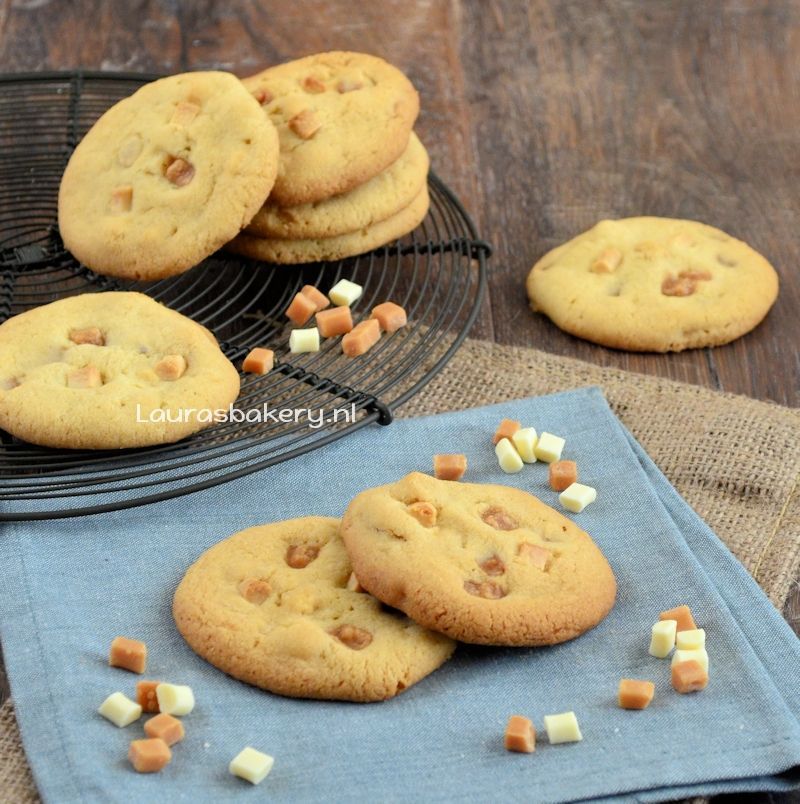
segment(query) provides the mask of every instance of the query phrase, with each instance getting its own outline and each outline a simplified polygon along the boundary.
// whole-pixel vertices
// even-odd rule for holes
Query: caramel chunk
[[[595,273],[609,273],[614,272],[621,263],[623,258],[622,252],[618,249],[613,247],[604,250],[595,261],[591,264],[591,271]]]
[[[148,719],[144,724],[144,732],[150,738],[154,738],[162,740],[168,746],[175,744],[184,738],[185,734],[184,728],[181,721],[175,717],[166,713],[161,713],[152,718]]]
[[[550,551],[538,545],[527,542],[523,542],[518,545],[517,555],[533,566],[541,570],[545,570],[551,555]]]
[[[171,761],[171,751],[168,745],[162,739],[154,738],[149,738],[131,741],[128,757],[135,770],[140,773],[147,773],[158,772]]]
[[[351,311],[349,307],[335,307],[331,309],[318,312],[316,316],[317,327],[321,336],[325,338],[334,337],[340,335],[345,335],[353,330],[353,323]]]
[[[271,585],[266,579],[258,578],[250,578],[242,581],[238,587],[238,591],[243,598],[254,605],[260,605],[271,595]]]
[[[329,633],[347,647],[353,650],[360,650],[366,648],[373,640],[372,634],[367,630],[348,624],[344,624],[332,630]]]
[[[689,660],[688,661],[676,663],[671,668],[671,682],[674,689],[678,692],[683,694],[703,690],[708,685],[708,672],[697,660]]]
[[[662,281],[661,291],[663,295],[677,297],[685,297],[693,294],[695,290],[695,282],[687,278],[676,277],[670,274]]]
[[[318,94],[324,92],[326,88],[324,82],[317,77],[312,75],[309,75],[304,78],[302,82],[303,89],[308,92],[314,94]]]
[[[466,580],[463,586],[466,592],[475,596],[487,599],[499,599],[504,597],[506,593],[497,583],[490,581],[477,582],[472,580]]]
[[[377,319],[382,330],[387,333],[392,333],[403,327],[407,324],[407,315],[405,310],[400,306],[392,302],[388,301],[375,306],[372,311],[371,317]]]
[[[94,388],[99,387],[103,384],[101,375],[98,369],[92,365],[87,365],[85,367],[73,370],[68,373],[66,378],[67,386],[71,388]]]
[[[496,445],[504,438],[512,441],[514,434],[522,427],[519,421],[507,419],[503,419],[498,426],[492,440],[492,444]]]
[[[192,122],[196,117],[200,111],[200,107],[194,103],[186,101],[182,101],[177,104],[171,119],[171,123],[176,125],[185,126]]]
[[[315,308],[317,312],[327,308],[331,303],[327,296],[315,287],[311,285],[304,285],[301,289],[301,293],[306,296],[315,304]]]
[[[313,137],[316,132],[320,129],[321,125],[313,111],[309,109],[305,109],[292,117],[288,122],[288,126],[296,135],[302,139],[307,140]]]
[[[294,297],[285,314],[289,320],[297,326],[302,326],[310,320],[316,311],[316,305],[309,297],[301,292],[298,292]]]
[[[105,346],[105,337],[99,328],[95,327],[81,329],[74,329],[70,331],[69,338],[72,342],[79,345],[84,344],[90,344],[100,346]]]
[[[317,558],[320,550],[319,545],[293,545],[288,548],[286,555],[286,562],[291,568],[301,569],[306,567]]]
[[[561,492],[577,481],[578,476],[576,462],[569,460],[558,460],[549,464],[549,483],[552,490]]]
[[[618,703],[621,708],[635,710],[642,710],[648,707],[654,696],[655,688],[653,683],[648,681],[629,679],[621,679],[618,691]]]
[[[514,530],[519,528],[519,524],[512,516],[502,509],[498,507],[489,507],[481,516],[482,520],[487,524],[498,530],[507,531]]]
[[[176,186],[181,187],[188,185],[192,180],[195,174],[195,170],[192,164],[186,160],[179,158],[170,157],[166,165],[164,174],[167,179]]]
[[[675,620],[677,623],[677,632],[689,630],[694,630],[697,628],[689,606],[684,604],[669,610],[664,611],[659,614],[659,620]]]
[[[408,506],[408,510],[409,514],[419,521],[424,527],[431,527],[437,523],[438,512],[435,506],[429,502],[423,501],[419,501],[413,503]]]
[[[250,351],[243,361],[242,370],[247,373],[252,373],[262,375],[266,374],[271,371],[274,365],[274,354],[273,350],[257,347]]]
[[[336,87],[338,92],[341,94],[357,90],[363,87],[363,82],[353,79],[341,78]]]
[[[380,327],[378,321],[374,319],[369,319],[361,322],[342,338],[342,350],[344,354],[350,357],[354,357],[362,355],[366,352],[379,341],[381,334]]]
[[[156,687],[162,682],[150,680],[143,680],[136,683],[136,701],[141,707],[143,712],[152,713],[156,713],[160,711],[156,693]]]
[[[187,360],[181,355],[174,355],[167,355],[158,362],[154,368],[155,372],[160,379],[164,381],[174,381],[183,376],[187,368]]]
[[[141,674],[145,671],[147,658],[147,648],[144,642],[120,636],[112,640],[109,656],[109,665]]]
[[[513,715],[509,718],[504,737],[504,747],[509,751],[528,753],[533,753],[535,750],[535,744],[536,734],[531,720],[521,715]]]
[[[463,454],[438,454],[433,456],[433,463],[434,475],[437,479],[453,481],[458,481],[463,477],[467,469],[467,457]]]
[[[115,215],[130,211],[132,204],[133,188],[129,185],[125,185],[114,189],[112,193],[109,205],[110,212]]]
[[[494,554],[483,561],[478,563],[479,567],[489,576],[498,576],[504,574],[506,568],[504,563],[498,555]]]
[[[264,105],[269,103],[273,100],[274,96],[269,90],[263,88],[255,91],[252,94],[259,104]]]
[[[359,581],[354,572],[351,572],[346,585],[347,590],[358,593],[362,593],[366,591]]]

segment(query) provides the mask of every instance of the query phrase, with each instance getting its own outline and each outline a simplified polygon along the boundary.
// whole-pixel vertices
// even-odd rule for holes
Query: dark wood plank
[[[794,265],[796,212],[800,198],[796,169],[800,147],[800,106],[789,100],[797,97],[799,8],[796,3],[684,2],[541,2],[526,4],[496,0],[489,4],[465,3],[461,31],[462,53],[483,195],[480,201],[486,233],[497,246],[492,283],[495,335],[498,342],[531,345],[598,363],[666,376],[793,405],[800,403],[800,385],[796,355],[800,337],[800,285]],[[731,346],[664,356],[628,354],[589,345],[559,331],[543,317],[530,315],[522,287],[528,268],[547,250],[604,218],[642,214],[695,218],[712,223],[750,242],[775,264],[783,279],[780,299],[763,325]]]

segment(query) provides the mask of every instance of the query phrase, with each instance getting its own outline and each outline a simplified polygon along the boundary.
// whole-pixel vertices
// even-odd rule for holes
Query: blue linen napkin
[[[367,428],[317,452],[206,492],[138,509],[80,519],[0,525],[2,607],[0,633],[24,745],[42,796],[49,802],[239,801],[569,801],[589,798],[646,802],[730,792],[788,789],[796,784],[800,753],[800,642],[742,567],[680,497],[612,413],[598,389],[583,390]],[[567,437],[565,456],[578,461],[582,481],[598,488],[598,501],[573,518],[594,537],[616,571],[620,591],[615,609],[599,627],[575,641],[545,649],[506,649],[460,646],[451,662],[394,700],[368,705],[283,699],[230,679],[193,654],[175,631],[170,612],[172,592],[188,566],[210,545],[245,526],[307,514],[339,515],[356,492],[428,468],[434,452],[467,452],[470,468],[466,480],[501,483],[526,489],[558,508],[541,462],[510,476],[499,471],[489,438],[502,416]],[[120,689],[132,698],[138,677],[106,666],[108,645],[119,633],[146,640],[151,654],[146,677],[192,685],[198,706],[185,720],[187,739],[174,747],[172,763],[159,775],[136,775],[126,761],[128,742],[143,735],[141,721],[120,731],[94,712],[107,694]],[[687,601],[708,637],[712,681],[701,694],[679,696],[669,685],[669,662],[648,656],[649,630],[659,611]],[[551,746],[542,738],[534,755],[508,754],[501,745],[506,720],[512,712],[531,716],[541,733],[544,714],[575,710],[585,739],[581,743]],[[272,774],[256,789],[228,775],[227,762],[246,744],[276,756]],[[616,707],[616,688],[621,677],[653,679],[657,695],[647,711],[630,713]]]

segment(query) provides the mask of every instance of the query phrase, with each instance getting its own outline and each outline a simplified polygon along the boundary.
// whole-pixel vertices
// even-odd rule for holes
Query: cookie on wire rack
[[[149,83],[105,112],[84,137],[71,156],[60,185],[58,208],[59,229],[65,245],[76,258],[97,273],[134,280],[153,280],[178,274],[198,264],[235,236],[251,220],[272,190],[278,167],[278,133],[257,102],[234,75],[222,72],[198,72],[175,75]]]

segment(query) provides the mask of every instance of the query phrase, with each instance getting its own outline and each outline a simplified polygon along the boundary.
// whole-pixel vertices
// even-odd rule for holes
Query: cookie
[[[385,603],[401,610],[421,625],[463,642],[516,646],[553,645],[576,637],[598,624],[613,607],[616,590],[615,576],[599,548],[576,524],[528,493],[505,486],[443,481],[421,473],[412,473],[395,483],[365,491],[352,500],[342,520],[341,532],[356,575],[363,587]]]
[[[426,631],[400,614],[384,610],[380,603],[368,594],[348,588],[352,568],[338,532],[339,520],[325,517],[306,517],[254,527],[238,533],[208,549],[189,569],[174,594],[173,613],[179,631],[195,653],[233,677],[278,694],[293,697],[373,702],[393,697],[429,674],[449,658],[455,644],[441,635]]]
[[[360,53],[335,51],[310,56],[269,68],[242,81],[262,105],[266,114],[279,131],[281,158],[271,201],[282,206],[295,206],[322,200],[349,191],[371,179],[398,159],[405,150],[419,110],[419,97],[412,84],[399,70],[378,57]]]
[[[389,218],[352,233],[343,234],[335,237],[302,240],[260,238],[243,232],[226,246],[228,250],[238,254],[267,262],[282,264],[299,264],[312,262],[337,260],[364,253],[389,243],[415,229],[425,219],[429,206],[428,186],[423,186],[422,190],[408,206]]]
[[[769,263],[748,245],[713,227],[695,221],[650,217],[602,221],[574,239],[550,251],[536,263],[527,278],[527,292],[533,309],[547,315],[558,327],[574,335],[605,346],[627,350],[664,352],[725,344],[752,330],[766,315],[778,295],[778,275]]]
[[[429,165],[428,153],[413,131],[407,149],[396,162],[364,184],[348,192],[317,203],[311,203],[293,207],[280,207],[270,200],[259,210],[245,232],[257,237],[287,239],[313,239],[334,237],[367,228],[394,215],[406,207],[418,196],[426,182]]]
[[[276,177],[278,164],[278,134],[252,96],[232,74],[221,72],[198,72],[172,76],[150,83],[104,112],[74,151],[62,178],[58,203],[59,228],[65,245],[75,257],[97,273],[136,280],[153,280],[187,271],[235,236],[252,218],[268,196]]]
[[[56,448],[116,449],[174,442],[213,423],[210,412],[229,408],[239,394],[239,375],[207,329],[142,294],[127,291],[76,295],[20,314],[0,324],[0,428],[29,443]]]

